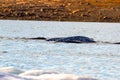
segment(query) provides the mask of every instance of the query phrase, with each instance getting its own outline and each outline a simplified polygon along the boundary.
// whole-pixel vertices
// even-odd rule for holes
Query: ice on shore
[[[19,76],[7,73],[1,73],[0,71],[0,80],[27,80],[27,79],[20,77]]]
[[[7,67],[3,68],[0,68],[0,80],[98,80],[96,79],[95,79],[84,77],[79,76],[71,74],[67,74],[59,73],[51,71],[36,70],[24,71],[26,72],[20,73],[18,74],[19,71],[23,71],[22,70],[18,70],[18,69],[11,67],[13,68]],[[10,73],[13,72],[15,73]],[[4,72],[5,70],[5,74]]]

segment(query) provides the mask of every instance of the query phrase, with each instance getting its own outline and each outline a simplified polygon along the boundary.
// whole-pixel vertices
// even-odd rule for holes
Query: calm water
[[[0,48],[0,67],[4,67],[11,66],[18,68],[27,70],[30,69],[46,69],[55,70],[61,72],[68,73],[77,74],[85,76],[89,76],[94,77],[100,79],[119,80],[120,78],[120,72],[119,74],[120,68],[120,54],[118,53],[120,49],[120,46],[115,45],[101,44],[73,44],[55,43],[50,43],[43,41],[35,41],[17,40],[6,40],[1,39],[0,42],[0,46],[3,46],[1,47]]]
[[[18,39],[14,39],[14,37],[31,37],[35,36],[36,37],[37,36],[32,34],[38,33],[38,29],[40,33],[36,35],[41,35],[42,35],[50,37],[51,36],[52,37],[54,35],[56,36],[64,34],[68,35],[68,33],[58,33],[57,32],[53,33],[47,27],[44,27],[44,29],[46,28],[46,30],[48,29],[48,31],[43,31],[43,28],[41,30],[41,27],[34,27],[34,30],[37,30],[33,32],[33,26],[30,25],[36,25],[33,23],[34,24],[30,23],[25,25],[30,27],[23,28],[22,26],[23,24],[20,24],[19,21],[17,25],[10,22],[12,24],[10,25],[3,24],[4,21],[2,21],[0,26],[4,26],[2,27],[0,27],[0,33],[1,31],[0,37],[1,35],[0,42],[0,67],[4,67],[11,66],[18,68],[27,70],[32,69],[42,69],[55,70],[64,73],[69,73],[81,75],[85,76],[89,76],[95,78],[103,80],[120,80],[120,45],[108,44],[71,44],[59,43],[55,43],[43,41],[28,40]],[[109,34],[108,38],[110,39],[104,39],[107,40],[116,41],[111,39]],[[62,29],[59,26],[59,29],[55,28],[58,30],[60,30],[62,31],[63,27],[62,28]],[[79,31],[76,33],[73,31],[73,35],[74,34],[77,34]],[[96,33],[96,36],[94,34],[93,37],[94,37],[98,36]],[[49,31],[51,34],[47,35]],[[98,40],[99,40],[99,38],[95,38]],[[120,39],[118,38],[115,39],[118,40]],[[68,30],[71,30],[72,26],[71,28]],[[117,30],[119,31],[119,29],[115,29]],[[91,36],[92,37],[93,36],[89,35],[87,36]],[[28,32],[25,34],[23,33]],[[106,31],[105,33],[102,34],[106,34]],[[118,33],[120,33],[119,32],[115,32]],[[55,35],[56,33],[57,33],[57,35]]]

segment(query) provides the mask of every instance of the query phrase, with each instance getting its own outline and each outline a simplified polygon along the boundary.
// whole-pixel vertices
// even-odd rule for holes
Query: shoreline
[[[74,0],[70,1],[62,1],[64,0],[56,1],[51,0],[53,1],[44,0],[46,1],[36,0],[39,2],[32,2],[34,1],[28,2],[20,2],[12,4],[14,3],[12,2],[8,2],[0,4],[1,5],[3,5],[0,8],[0,19],[21,20],[28,20],[49,21],[69,21],[86,22],[120,22],[120,6],[120,2],[112,2],[107,4],[107,1],[106,4],[104,2],[98,3],[100,2],[96,3],[87,1],[77,0],[79,1]],[[8,5],[9,4],[11,5]],[[74,6],[75,5],[77,6]]]

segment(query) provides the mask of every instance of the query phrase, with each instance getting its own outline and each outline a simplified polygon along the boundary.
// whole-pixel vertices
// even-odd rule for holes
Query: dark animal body
[[[42,37],[37,37],[35,38],[29,38],[27,39],[39,40],[46,40],[46,38]]]
[[[91,38],[86,37],[82,36],[74,36],[70,37],[64,37],[52,38],[48,39],[43,37],[34,38],[30,38],[28,39],[39,40],[44,40],[49,41],[58,42],[71,43],[95,43],[95,41]]]
[[[120,42],[116,42],[118,43],[113,43],[116,44],[120,44]]]
[[[67,37],[55,38],[47,39],[47,41],[52,41],[59,42],[72,43],[95,43],[95,41],[91,38],[86,37],[82,36],[73,36],[71,37]]]

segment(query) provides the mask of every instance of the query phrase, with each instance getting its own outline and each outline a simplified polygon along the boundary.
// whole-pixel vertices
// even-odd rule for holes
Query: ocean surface
[[[10,66],[21,69],[28,70],[35,69],[46,70],[50,70],[57,71],[61,73],[67,73],[79,75],[84,76],[88,76],[101,80],[120,80],[120,45],[115,44],[95,43],[92,44],[88,43],[89,44],[84,43],[80,44],[68,43],[57,43],[49,42],[42,40],[30,40],[20,39],[22,38],[43,37],[49,38],[56,37],[78,36],[84,36],[92,38],[97,41],[100,42],[112,42],[110,43],[116,42],[120,42],[120,23],[101,23],[81,22],[59,22],[39,21],[24,21],[4,20],[0,20],[0,67],[10,67]]]

